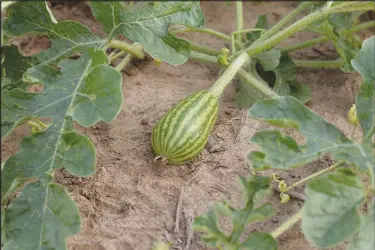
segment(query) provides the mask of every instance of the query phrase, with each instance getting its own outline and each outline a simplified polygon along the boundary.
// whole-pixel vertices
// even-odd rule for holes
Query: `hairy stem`
[[[293,60],[294,63],[296,67],[316,68],[327,68],[331,69],[340,68],[340,67],[343,63],[343,60],[329,60],[321,61],[303,60]]]
[[[116,70],[120,72],[130,63],[134,56],[131,54],[129,54],[125,56],[126,57],[122,59],[115,68]]]
[[[212,63],[216,63],[217,65],[217,58],[214,56],[212,56],[205,54],[192,50],[190,53],[190,58],[196,60],[203,62]]]
[[[237,73],[245,64],[249,62],[250,58],[247,53],[243,53],[235,59],[223,73],[219,78],[213,85],[210,90],[210,92],[214,95],[218,97],[222,94],[224,90],[229,84],[235,76]]]
[[[225,34],[218,31],[213,30],[208,28],[203,28],[201,29],[187,26],[181,25],[172,25],[172,27],[169,31],[173,34],[177,34],[185,32],[196,32],[209,34],[215,36],[219,38],[230,42],[231,41],[231,37]],[[238,42],[237,45],[239,45]]]
[[[189,42],[191,46],[191,49],[199,52],[214,56],[219,55],[220,51],[213,49],[209,47],[203,46],[192,42],[185,39],[185,41]]]
[[[236,26],[237,26],[236,30],[238,31],[243,29],[243,8],[242,1],[236,1]],[[238,34],[236,37],[236,39],[240,45],[240,48],[242,48],[242,34]]]
[[[109,46],[113,48],[119,49],[127,52],[133,55],[137,58],[142,60],[143,58],[144,60],[144,54],[143,50],[139,44],[135,43],[134,43],[131,45],[123,41],[115,40],[111,40],[108,45]]]
[[[300,13],[309,6],[313,5],[315,3],[313,2],[305,2],[299,5],[299,6],[286,16],[283,18],[276,24],[264,33],[256,42],[257,43],[259,43],[267,39],[276,33],[280,31],[282,27],[286,25],[288,23]]]
[[[344,161],[338,161],[338,162],[331,166],[327,168],[317,172],[311,175],[306,177],[295,183],[294,183],[286,188],[283,192],[287,192],[293,188],[306,182],[312,179],[322,175],[335,169],[338,167],[343,165],[344,163]]]
[[[321,37],[293,45],[280,48],[281,53],[282,52],[292,52],[301,49],[313,46],[314,45],[323,42],[329,41],[329,37],[322,36]],[[355,26],[349,29],[342,30],[337,33],[342,36],[351,34],[368,28],[374,28],[375,26],[375,21],[369,21]]]
[[[273,238],[277,238],[279,236],[284,232],[287,230],[296,223],[302,218],[302,214],[303,210],[301,209],[296,213],[280,226],[274,230],[271,234],[271,235]]]
[[[243,50],[239,51],[233,55],[228,59],[232,59],[242,53],[247,52],[251,56],[261,53],[270,49],[275,46],[283,40],[304,29],[310,24],[316,21],[326,17],[334,13],[346,12],[363,11],[374,9],[375,3],[371,2],[363,1],[361,2],[345,2],[330,8],[328,7],[318,10],[303,18],[291,25],[285,29],[265,40],[260,43],[253,43],[250,47]]]
[[[110,62],[113,63],[114,61],[115,60],[125,54],[127,53],[125,51],[121,51],[117,53],[112,56],[109,57]]]

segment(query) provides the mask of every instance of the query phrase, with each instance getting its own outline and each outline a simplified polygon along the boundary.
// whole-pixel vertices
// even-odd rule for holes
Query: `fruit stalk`
[[[249,62],[250,58],[247,53],[243,53],[235,59],[214,84],[209,91],[210,92],[217,97],[220,97],[224,90],[229,84],[235,76],[237,73],[245,64]]]

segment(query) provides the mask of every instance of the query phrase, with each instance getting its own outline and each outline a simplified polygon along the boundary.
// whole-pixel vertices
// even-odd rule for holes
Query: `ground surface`
[[[125,99],[121,112],[115,121],[109,124],[101,123],[87,129],[78,129],[90,137],[97,149],[97,172],[90,178],[76,178],[64,171],[56,172],[56,180],[67,188],[79,206],[82,218],[82,232],[68,240],[70,250],[125,250],[132,249],[147,250],[158,239],[170,240],[175,249],[184,248],[187,236],[186,224],[190,217],[200,215],[221,199],[227,199],[233,206],[240,207],[243,201],[236,176],[246,176],[250,174],[245,159],[247,153],[258,148],[248,142],[254,133],[270,126],[250,119],[242,122],[245,112],[236,108],[234,101],[235,85],[227,89],[221,100],[219,118],[212,135],[223,145],[219,152],[211,153],[204,151],[198,159],[192,163],[179,166],[158,166],[153,163],[154,156],[150,146],[150,137],[152,128],[159,118],[174,104],[193,92],[207,88],[215,81],[218,71],[215,66],[191,61],[182,66],[176,67],[163,63],[158,67],[150,60],[136,63],[123,73],[123,91]],[[353,102],[356,89],[361,79],[357,74],[345,74],[338,70],[305,70],[299,70],[298,79],[312,89],[313,99],[307,105],[347,134],[351,134],[352,128],[346,119],[346,114]],[[206,26],[228,34],[235,29],[235,5],[222,2],[202,2],[201,6],[206,16]],[[255,23],[257,15],[266,14],[270,22],[274,22],[297,6],[292,2],[271,2],[264,3],[244,2],[245,28],[251,28]],[[277,215],[267,222],[254,224],[247,230],[270,232],[301,207],[303,202],[293,199],[285,206],[278,203],[279,195],[275,191],[269,198],[277,207]],[[87,6],[83,4],[76,5],[57,5],[52,9],[58,20],[69,19],[78,21],[88,26],[95,32],[101,33],[101,27],[93,19]],[[293,229],[288,231],[279,238],[280,250],[306,250],[313,249],[304,238],[297,224]],[[288,183],[294,182],[331,164],[331,159],[327,156],[303,168],[279,173]],[[293,54],[296,59],[331,59],[337,56],[330,45],[322,45],[313,49],[309,49]],[[20,139],[29,132],[26,128],[18,128],[3,145],[2,155],[4,160],[18,150]],[[46,48],[50,42],[45,38],[24,39],[18,43],[24,54],[31,54]],[[207,35],[189,34],[189,39],[221,49],[225,44],[221,41]],[[177,205],[181,188],[183,188],[181,217],[178,234],[174,232]],[[287,44],[310,39],[316,36],[308,33],[301,33],[288,40]],[[199,240],[199,234],[194,234],[191,249],[207,249]],[[303,188],[295,189],[303,194]],[[303,138],[296,137],[301,143]]]

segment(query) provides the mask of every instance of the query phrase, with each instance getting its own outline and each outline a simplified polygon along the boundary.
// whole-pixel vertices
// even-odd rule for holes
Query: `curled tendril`
[[[280,202],[283,204],[285,204],[289,202],[290,198],[291,197],[287,194],[282,192],[281,194],[280,192]]]
[[[272,176],[275,181],[278,182],[278,187],[281,192],[280,195],[280,202],[283,204],[289,203],[290,197],[289,195],[285,193],[287,189],[288,185],[286,184],[285,180],[283,180],[277,177],[278,176],[274,173],[272,173]]]
[[[288,186],[285,181],[286,180],[282,180],[281,178],[281,180],[277,177],[275,173],[272,173],[272,176],[275,181],[279,183],[278,186],[278,187],[281,192],[285,192]]]

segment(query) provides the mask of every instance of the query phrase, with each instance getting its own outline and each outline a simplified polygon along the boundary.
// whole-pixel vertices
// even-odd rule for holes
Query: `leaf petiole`
[[[122,50],[127,52],[133,55],[137,58],[142,60],[143,58],[144,60],[144,53],[142,48],[139,44],[135,43],[134,43],[131,45],[123,41],[115,40],[111,40],[108,44],[108,46],[114,48]]]
[[[296,67],[309,68],[328,68],[332,69],[341,68],[339,67],[343,64],[343,60],[326,60],[322,61],[312,60],[293,60],[294,63]]]
[[[259,43],[265,40],[281,30],[281,28],[291,21],[294,18],[306,8],[314,4],[314,2],[305,2],[300,5],[294,10],[289,14],[282,19],[276,24],[264,33],[255,43]]]
[[[281,31],[265,40],[260,43],[259,42],[255,42],[249,47],[243,50],[237,52],[228,59],[232,59],[244,52],[246,52],[251,56],[259,54],[272,48],[278,44],[283,40],[300,31],[306,28],[310,24],[316,21],[326,17],[334,13],[346,12],[361,11],[372,10],[375,5],[373,2],[345,2],[341,4],[333,7],[328,8],[326,7],[322,9],[316,11],[304,17],[287,28]]]
[[[322,36],[321,37],[300,43],[289,46],[284,47],[279,49],[282,52],[291,52],[302,49],[307,48],[319,43],[329,41],[329,37]],[[362,30],[375,27],[375,21],[369,21],[355,26],[349,29],[342,30],[337,33],[341,36],[349,35],[353,33],[358,32]]]
[[[243,8],[242,1],[236,1],[236,19],[237,31],[239,31],[243,29]],[[237,34],[236,39],[239,44],[241,49],[242,49],[242,36],[238,35]]]
[[[115,69],[120,72],[130,63],[134,56],[131,54],[126,55],[116,66]]]
[[[303,210],[301,209],[296,213],[280,226],[274,230],[271,234],[271,235],[273,238],[277,238],[279,236],[284,232],[287,230],[296,223],[302,218],[302,214]]]

